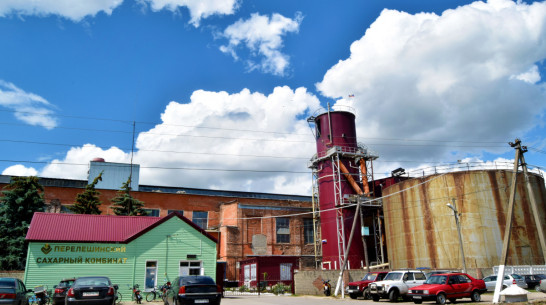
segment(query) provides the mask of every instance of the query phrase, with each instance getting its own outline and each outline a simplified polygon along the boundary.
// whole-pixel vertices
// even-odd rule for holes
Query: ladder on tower
[[[341,185],[341,173],[339,165],[340,160],[338,152],[331,156],[332,172],[333,177],[334,197],[334,206],[336,209],[336,229],[337,235],[338,257],[339,268],[342,268],[343,264],[343,259],[345,255],[345,248],[346,250],[344,223],[343,210],[341,206],[343,202],[343,195]]]

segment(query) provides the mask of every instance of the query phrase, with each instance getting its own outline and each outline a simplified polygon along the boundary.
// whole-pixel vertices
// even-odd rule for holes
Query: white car
[[[505,275],[504,277],[502,289],[504,289],[510,286],[511,285],[516,285],[521,288],[525,289],[529,288],[523,277],[519,275],[515,274],[510,274],[512,275]],[[495,289],[497,279],[497,275],[493,275],[483,278],[485,284],[488,291],[494,291]]]

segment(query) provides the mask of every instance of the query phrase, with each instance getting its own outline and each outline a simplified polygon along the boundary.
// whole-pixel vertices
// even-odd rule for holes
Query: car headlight
[[[428,290],[424,290],[423,293],[424,294],[429,294],[429,291]]]
[[[408,293],[410,293],[410,294],[414,292],[411,290],[409,290]]]

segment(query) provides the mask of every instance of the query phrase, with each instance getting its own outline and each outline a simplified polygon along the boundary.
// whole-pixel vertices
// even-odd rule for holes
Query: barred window
[[[201,228],[203,229],[207,229],[208,217],[208,212],[196,211],[194,211],[192,217],[192,221]]]
[[[289,218],[276,218],[276,239],[277,243],[290,243],[290,235]]]
[[[304,225],[304,243],[307,244],[313,244],[314,242],[314,236],[313,223],[313,219],[308,218],[304,218],[306,219],[303,219]]]

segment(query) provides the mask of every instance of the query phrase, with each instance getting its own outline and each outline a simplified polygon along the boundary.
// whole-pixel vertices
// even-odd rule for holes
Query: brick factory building
[[[312,219],[312,204],[310,196],[303,196],[245,192],[211,190],[177,187],[137,185],[138,190],[131,191],[131,195],[144,203],[149,215],[159,217],[163,217],[174,211],[179,212],[218,240],[217,261],[226,262],[226,278],[231,281],[239,281],[238,262],[254,255],[300,256],[299,269],[314,268],[315,264]],[[102,167],[113,164],[115,172],[128,165],[91,161],[89,181],[48,178],[40,178],[40,184],[44,186],[44,197],[46,204],[46,212],[57,213],[69,213],[67,206],[74,204],[77,194],[82,193],[87,185],[95,178],[93,168],[97,163]],[[127,180],[127,175],[115,183],[97,184],[101,202],[100,208],[103,215],[113,215],[111,199],[115,197],[120,186]],[[12,176],[0,175],[0,188],[9,185]],[[285,214],[305,213],[294,217],[277,217]],[[103,178],[109,176],[108,169],[103,173]]]

